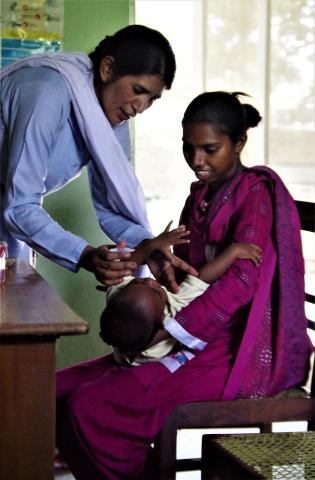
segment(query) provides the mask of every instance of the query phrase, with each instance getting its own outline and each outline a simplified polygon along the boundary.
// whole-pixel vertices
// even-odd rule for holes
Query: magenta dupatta
[[[294,385],[297,379],[302,377],[305,370],[306,359],[309,352],[309,345],[306,335],[307,322],[304,310],[305,295],[304,280],[304,264],[302,252],[299,216],[293,199],[276,173],[266,167],[256,167],[250,170],[264,173],[273,183],[274,229],[274,249],[264,252],[269,261],[264,263],[261,279],[250,310],[247,325],[237,357],[224,393],[224,399],[235,398],[236,394],[242,392],[242,396],[249,396],[254,386],[259,397],[258,382],[263,393],[268,390],[268,394],[272,394]],[[273,354],[273,360],[271,366],[262,353],[271,347]],[[262,331],[262,325],[269,325],[269,332]],[[259,369],[255,374],[252,369],[254,365]],[[257,362],[257,348],[260,353],[260,358]],[[264,319],[268,321],[260,322],[256,319]]]
[[[273,228],[272,237],[268,243],[261,268],[258,284],[250,305],[245,330],[223,394],[225,400],[241,397],[261,397],[274,394],[304,381],[307,365],[307,361],[310,351],[310,343],[307,336],[307,322],[304,310],[304,263],[302,253],[299,216],[293,199],[278,175],[267,167],[252,167],[244,170],[218,190],[213,199],[205,218],[200,216],[200,211],[197,207],[204,196],[208,186],[203,187],[199,181],[192,188],[192,194],[186,206],[181,222],[189,224],[189,229],[195,229],[195,245],[190,247],[188,259],[197,269],[204,260],[204,246],[212,241],[219,242],[229,240],[227,234],[229,226],[251,189],[256,188],[261,181],[268,184],[272,199],[273,209]],[[193,319],[193,304],[188,314]],[[229,292],[225,300],[229,302]]]

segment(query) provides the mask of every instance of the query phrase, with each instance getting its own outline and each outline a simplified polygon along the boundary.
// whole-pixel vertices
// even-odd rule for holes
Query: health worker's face
[[[111,66],[104,60],[101,65],[100,73],[102,84],[97,87],[97,96],[103,110],[108,119],[111,124],[118,124],[131,118],[143,112],[151,106],[155,100],[161,97],[165,85],[159,76],[153,75],[126,75],[111,82],[112,74]]]
[[[183,129],[183,154],[189,166],[194,172],[198,180],[208,183],[220,182],[233,175],[240,162],[239,157],[241,151],[247,139],[244,139],[234,144],[227,135],[219,133],[211,124],[204,122],[188,122]]]

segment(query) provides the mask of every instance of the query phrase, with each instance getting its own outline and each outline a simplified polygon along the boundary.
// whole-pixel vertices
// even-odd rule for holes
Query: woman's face
[[[227,135],[219,133],[215,130],[211,124],[204,122],[188,122],[183,129],[183,152],[185,159],[190,167],[195,173],[197,179],[207,183],[219,182],[227,178],[233,174],[240,162],[239,155],[246,142],[245,138],[234,144]]]
[[[155,100],[161,97],[165,85],[160,77],[155,75],[126,75],[111,82],[112,72],[110,62],[106,62],[107,57],[101,62],[100,75],[103,84],[97,87],[96,93],[102,108],[110,123],[117,124],[130,119],[129,118],[134,117],[139,113],[143,113],[146,109],[150,107]]]

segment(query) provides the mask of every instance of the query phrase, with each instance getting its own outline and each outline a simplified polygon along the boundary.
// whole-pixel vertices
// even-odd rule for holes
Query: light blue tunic
[[[1,202],[0,211],[0,239],[8,242],[10,256],[17,256],[21,248],[19,239],[55,262],[73,271],[77,271],[77,264],[83,250],[87,244],[85,240],[65,230],[52,219],[42,207],[43,197],[61,188],[79,175],[83,167],[87,166],[93,202],[101,229],[116,243],[123,238],[131,248],[146,238],[151,238],[152,234],[129,219],[113,211],[109,205],[103,183],[95,165],[87,150],[76,122],[67,85],[60,73],[47,67],[26,67],[8,76],[1,81],[0,98],[1,102],[0,121],[0,152],[1,156],[0,169]],[[124,124],[113,129],[127,156],[130,157],[130,142],[128,126]]]

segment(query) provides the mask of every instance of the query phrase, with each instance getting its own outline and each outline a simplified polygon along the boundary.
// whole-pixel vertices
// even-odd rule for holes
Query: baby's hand
[[[154,249],[163,252],[165,255],[167,251],[168,253],[171,246],[185,243],[189,243],[189,239],[185,237],[190,235],[190,231],[186,230],[186,227],[183,225],[175,229],[169,231],[166,229],[160,234],[152,240],[152,244],[154,244]]]
[[[252,260],[255,265],[257,266],[261,263],[262,259],[262,250],[258,246],[254,244],[244,243],[236,243],[232,245],[232,247],[235,251],[236,258],[241,259],[247,259]]]

